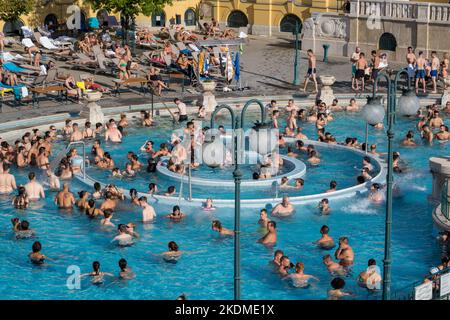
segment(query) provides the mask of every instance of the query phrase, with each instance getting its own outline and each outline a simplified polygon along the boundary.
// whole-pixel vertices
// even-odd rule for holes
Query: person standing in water
[[[329,231],[329,227],[327,225],[323,225],[320,230],[321,236],[322,234],[321,238],[313,243],[324,249],[330,249],[334,247],[335,245],[333,238],[328,235]]]
[[[69,190],[69,185],[68,183],[64,183],[63,188],[63,190],[58,193],[55,198],[55,204],[61,209],[72,209],[72,208],[75,203],[76,202],[73,194]]]
[[[276,243],[277,239],[276,222],[274,221],[269,221],[267,224],[267,231],[266,235],[265,235],[256,242],[267,245],[272,245]]]
[[[44,189],[43,187],[40,183],[36,181],[36,176],[34,172],[30,172],[28,175],[29,181],[24,187],[25,187],[27,195],[30,201],[31,200],[38,200],[42,198],[43,200],[45,197]]]

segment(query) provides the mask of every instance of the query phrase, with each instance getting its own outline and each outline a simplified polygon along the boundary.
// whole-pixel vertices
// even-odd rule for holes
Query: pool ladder
[[[188,178],[189,194],[188,201],[192,201],[192,189],[191,174],[192,176],[191,169],[191,165],[189,164],[187,165],[188,169]],[[180,179],[180,185],[178,201],[178,206],[180,203],[182,198],[183,190],[183,185],[185,173],[185,171],[184,171]]]
[[[54,173],[56,169],[59,165],[61,161],[67,153],[68,153],[72,146],[77,145],[82,145],[83,149],[83,163],[82,167],[83,179],[86,179],[86,146],[84,141],[77,141],[73,142],[70,142],[67,146],[66,148],[59,152],[55,158],[50,162],[50,170]]]

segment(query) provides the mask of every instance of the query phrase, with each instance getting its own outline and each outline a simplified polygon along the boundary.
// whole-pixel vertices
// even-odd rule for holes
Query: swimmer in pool
[[[224,235],[228,236],[229,235],[234,235],[234,231],[227,229],[222,226],[222,224],[219,220],[215,220],[213,221],[212,222],[212,230],[215,231],[219,232],[220,235]]]
[[[280,259],[284,256],[284,252],[281,250],[276,250],[274,253],[274,257],[270,262],[270,264],[274,266],[277,270],[280,267],[281,263]]]
[[[37,200],[44,199],[45,197],[44,189],[42,185],[38,182],[36,180],[36,175],[33,171],[28,174],[29,182],[23,187],[25,187],[28,198],[33,201],[33,200]]]
[[[294,266],[290,261],[288,257],[286,256],[282,256],[280,259],[280,265],[277,270],[278,273],[283,277],[288,276],[289,274],[289,269],[293,268]]]
[[[370,201],[378,203],[383,201],[384,199],[383,194],[380,189],[382,189],[381,188],[380,184],[376,183],[372,183],[368,197],[368,198]]]
[[[72,209],[72,206],[76,203],[75,199],[73,195],[69,190],[69,185],[68,183],[64,183],[63,188],[63,190],[59,192],[58,193],[55,198],[55,204],[61,209]]]
[[[216,209],[213,205],[213,202],[212,198],[207,198],[205,203],[203,207],[202,207],[204,211],[212,211]]]
[[[128,267],[127,261],[123,258],[121,259],[120,259],[118,263],[120,268],[119,277],[120,278],[124,280],[130,280],[135,278],[136,276],[132,269]]]
[[[17,189],[16,182],[14,175],[13,175],[9,173],[10,167],[8,163],[4,162],[3,162],[2,166],[3,170],[0,174],[0,194],[8,194],[12,192],[13,190]]]
[[[338,263],[334,262],[331,256],[331,255],[328,254],[323,257],[323,263],[331,274],[344,275],[346,274],[346,272],[343,266]]]
[[[113,238],[111,242],[116,242],[121,246],[125,246],[133,244],[132,237],[131,235],[127,233],[127,226],[124,224],[120,224],[119,223],[118,228],[119,235]]]
[[[340,238],[339,239],[339,246],[335,253],[335,258],[339,260],[340,260],[339,264],[345,267],[351,266],[353,265],[354,257],[354,253],[352,248],[349,244],[349,241],[347,237],[342,237]]]
[[[337,182],[334,180],[333,179],[330,183],[330,187],[327,191],[326,189],[326,193],[335,192],[337,189]]]
[[[276,205],[272,210],[271,214],[274,216],[278,216],[282,217],[285,216],[291,216],[294,210],[294,206],[289,202],[289,198],[286,194],[282,199],[282,202]]]
[[[113,211],[110,209],[106,209],[103,213],[104,217],[100,222],[100,223],[102,226],[115,227],[115,226],[111,221],[111,220],[113,216]]]
[[[327,225],[323,225],[320,230],[321,235],[322,235],[320,239],[312,243],[315,244],[322,248],[326,248],[330,249],[335,246],[335,244],[333,238],[328,234],[329,232],[329,228]]]
[[[113,123],[109,123],[107,126],[107,130],[105,132],[105,141],[111,140],[109,141],[119,143],[122,141],[122,133],[118,130],[117,126]]]
[[[136,189],[132,188],[131,190],[130,188],[129,194],[131,202],[134,205],[139,205],[139,199],[138,194]]]
[[[327,300],[338,300],[343,297],[345,296],[349,296],[350,294],[343,291],[342,290],[345,286],[345,280],[339,277],[338,278],[334,278],[331,282],[331,287],[333,288],[328,291],[328,296]]]
[[[156,213],[153,207],[149,204],[148,205],[147,198],[144,196],[143,196],[139,198],[139,207],[140,205],[143,209],[142,214],[142,220],[145,224],[145,222],[149,222],[155,220],[156,216]]]
[[[160,254],[163,258],[164,260],[169,261],[173,261],[178,259],[184,252],[179,250],[179,247],[175,241],[170,241],[168,244],[168,251],[164,252],[161,254]]]
[[[319,280],[318,278],[311,275],[305,274],[304,275],[304,271],[305,267],[303,262],[297,262],[295,265],[295,273],[288,274],[283,280],[291,280],[294,286],[297,287],[303,287],[307,285],[308,285],[308,280],[310,279]]]
[[[60,188],[60,181],[58,177],[50,170],[47,170],[48,184],[50,189],[53,190],[59,190]]]
[[[266,228],[267,228],[267,224],[270,220],[268,219],[267,210],[265,209],[261,209],[260,212],[260,220],[259,218],[258,223],[261,227]]]
[[[127,233],[131,235],[134,238],[139,238],[140,236],[135,230],[136,226],[133,222],[129,222],[127,225]]]
[[[380,273],[379,267],[376,264],[376,260],[374,259],[369,259],[368,261],[368,265],[367,269],[359,274],[359,278],[358,280],[365,285],[367,289],[371,290],[380,289],[382,279],[379,273]]]
[[[19,221],[21,220],[17,218],[13,218],[11,221],[13,225],[13,230],[15,233],[17,239],[21,239],[33,237],[35,234],[34,230],[30,229],[29,226],[29,222],[25,220],[23,221]]]
[[[323,215],[327,215],[330,214],[331,210],[330,206],[329,205],[329,201],[326,197],[319,202],[319,203],[317,207]]]
[[[181,211],[179,206],[175,205],[173,208],[173,209],[172,213],[168,214],[166,217],[172,220],[179,221],[184,218],[185,218],[185,216]]]
[[[113,276],[113,274],[106,272],[101,272],[100,269],[100,262],[96,261],[94,261],[92,265],[93,271],[89,273],[79,275],[81,276],[79,277],[85,277],[87,276],[92,277],[92,280],[91,280],[93,284],[99,284],[103,283],[104,277],[105,276]]]
[[[317,152],[314,150],[312,150],[309,155],[309,158],[306,160],[312,165],[318,165],[321,161],[319,157],[317,156]]]
[[[113,199],[113,196],[112,192],[108,191],[106,192],[105,193],[105,199],[103,203],[101,204],[100,209],[104,211],[107,209],[115,210],[117,204],[116,200]]]
[[[267,224],[267,233],[261,238],[256,242],[267,245],[273,245],[276,243],[277,239],[276,222],[274,221],[269,221]]]
[[[32,248],[32,252],[28,254],[29,257],[32,263],[37,264],[42,264],[46,261],[44,260],[53,260],[41,253],[42,246],[40,242],[38,241],[37,241],[33,243]]]

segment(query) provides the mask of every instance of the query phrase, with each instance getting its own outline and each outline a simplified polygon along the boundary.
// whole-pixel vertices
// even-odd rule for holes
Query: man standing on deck
[[[408,47],[407,52],[406,58],[407,64],[407,70],[410,80],[415,78],[416,59],[416,57],[415,55],[412,47]]]

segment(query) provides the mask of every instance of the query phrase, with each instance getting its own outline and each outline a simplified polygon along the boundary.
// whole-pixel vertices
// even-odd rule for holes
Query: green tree
[[[154,14],[162,11],[165,5],[169,4],[170,5],[172,4],[172,0],[87,0],[87,2],[91,4],[94,10],[98,10],[103,9],[107,10],[108,12],[119,13],[121,18],[121,25],[124,31],[127,40],[128,37],[128,32],[132,23],[134,23],[135,19],[138,15],[142,14],[146,16],[150,16]]]
[[[19,20],[20,16],[25,15],[31,12],[34,8],[36,4],[36,0],[0,0],[0,19],[4,21],[15,21]]]

